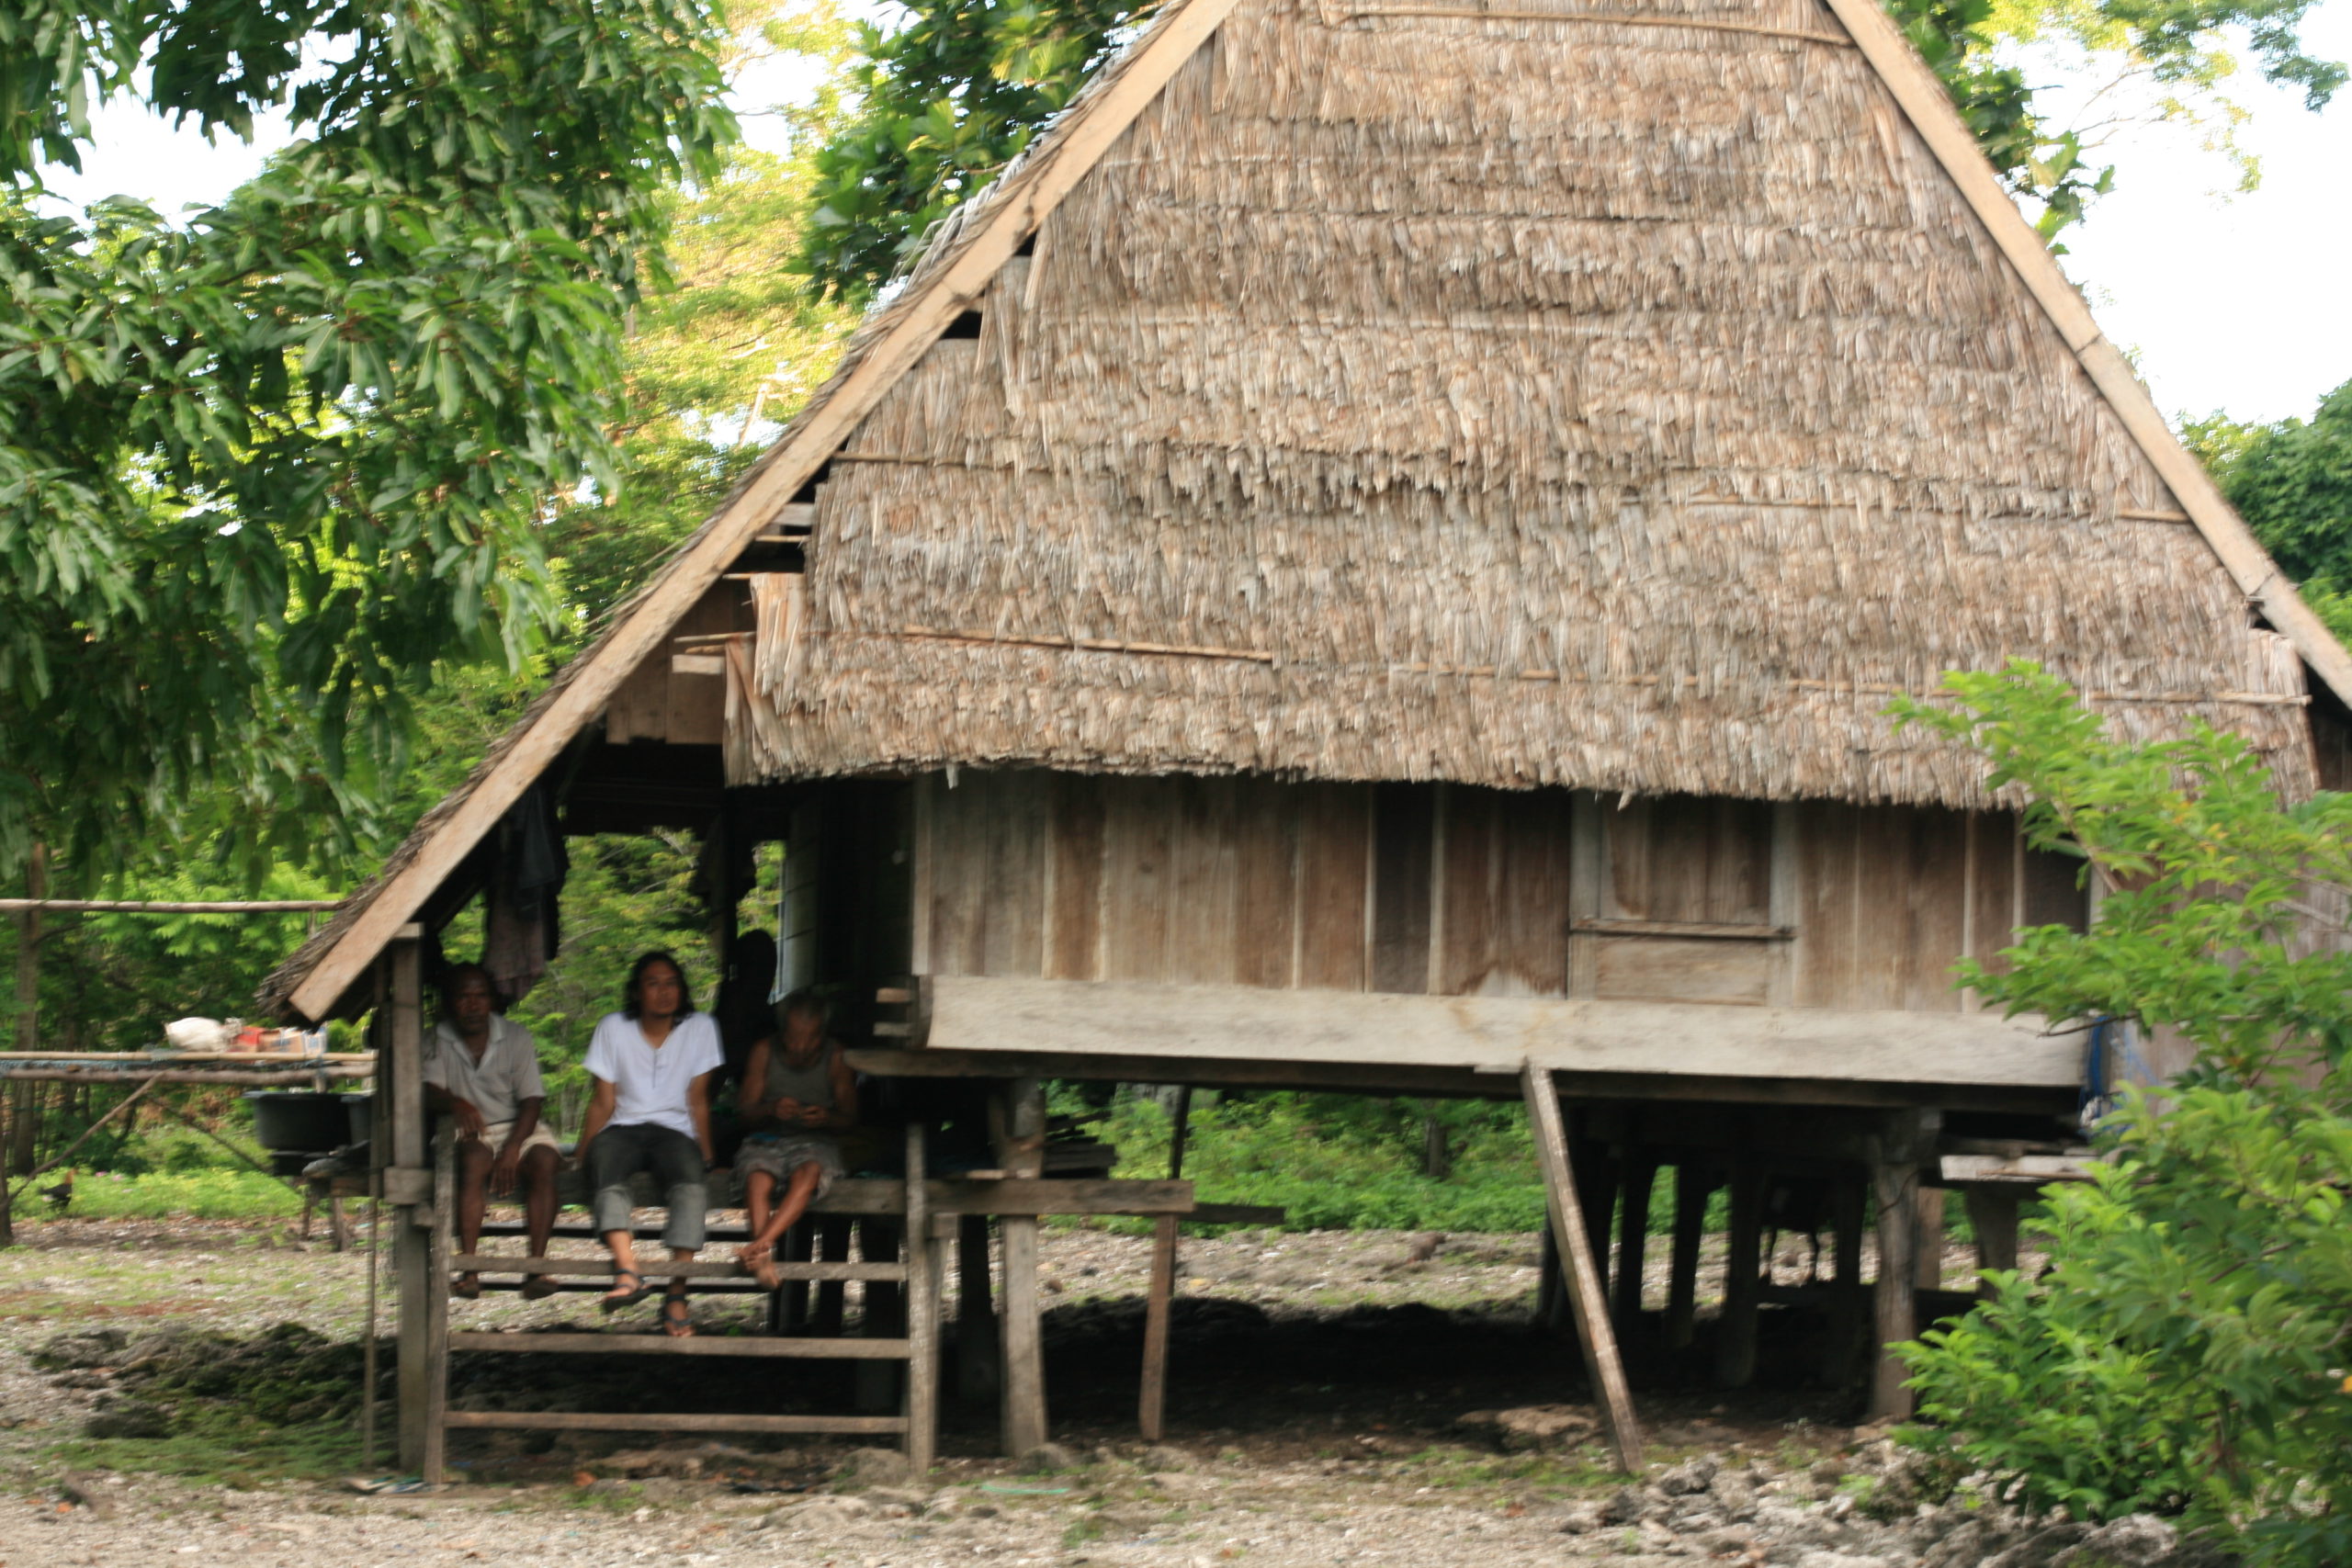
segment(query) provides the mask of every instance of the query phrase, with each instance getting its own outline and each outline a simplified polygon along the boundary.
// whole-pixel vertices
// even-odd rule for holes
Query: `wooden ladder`
[[[609,1258],[526,1258],[510,1256],[451,1256],[454,1169],[447,1142],[436,1157],[425,1335],[421,1477],[430,1483],[446,1480],[446,1434],[452,1430],[503,1429],[883,1436],[900,1436],[910,1465],[920,1475],[935,1462],[941,1302],[944,1252],[929,1211],[923,1129],[907,1128],[904,1244],[900,1261],[782,1263],[776,1270],[786,1281],[903,1283],[908,1330],[903,1337],[820,1338],[768,1335],[683,1337],[631,1333],[452,1332],[448,1327],[447,1282],[454,1270],[606,1280],[615,1274]],[[901,1415],[897,1416],[482,1411],[447,1409],[448,1359],[451,1351],[889,1360],[906,1363]],[[674,1264],[646,1269],[647,1276],[742,1279],[741,1266],[726,1262]]]

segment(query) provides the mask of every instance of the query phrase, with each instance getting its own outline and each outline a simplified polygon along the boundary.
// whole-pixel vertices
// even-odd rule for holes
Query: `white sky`
[[[2263,158],[2263,184],[2252,195],[2223,197],[2233,179],[2227,165],[2177,130],[2132,130],[2107,142],[2098,160],[2118,164],[2118,189],[2064,237],[2068,271],[2086,286],[2108,336],[2136,356],[2160,406],[2173,415],[2225,410],[2238,419],[2268,421],[2310,412],[2322,393],[2352,378],[2352,87],[2321,116],[2302,109],[2299,96],[2266,88],[2250,71],[2232,95],[2254,112],[2240,140]],[[55,191],[75,203],[124,192],[169,207],[214,199],[256,171],[266,151],[286,140],[283,120],[263,120],[254,147],[230,141],[209,147],[195,130],[175,131],[146,111],[119,102],[102,110],[83,175],[55,174]],[[2352,59],[2352,0],[2325,0],[2306,22],[2306,47],[2324,58]],[[790,66],[763,68],[738,95],[746,110],[796,90]],[[772,141],[781,122],[754,115],[744,125],[754,145]],[[2032,73],[2036,85],[2070,86],[2055,66]]]

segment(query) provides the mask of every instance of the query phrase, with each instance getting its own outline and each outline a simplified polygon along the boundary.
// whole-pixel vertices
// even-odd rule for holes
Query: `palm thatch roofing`
[[[1871,0],[1176,0],[1025,156],[952,220],[756,471],[349,906],[267,983],[266,1003],[318,1016],[784,504],[814,496],[806,574],[759,578],[760,635],[730,660],[727,755],[732,783],[994,764],[1147,773],[1190,772],[1989,805],[1979,759],[1890,726],[1884,704],[1955,669],[2033,658],[2075,682],[2129,735],[2167,734],[2199,717],[2249,737],[2295,791],[2312,784],[2306,670],[2352,697],[2352,668],[2165,424],[1981,159],[1936,81]]]

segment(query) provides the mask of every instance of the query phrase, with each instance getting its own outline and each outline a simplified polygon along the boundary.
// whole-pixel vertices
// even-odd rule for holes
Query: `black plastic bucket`
[[[254,1114],[255,1140],[266,1149],[322,1153],[335,1150],[353,1141],[349,1102],[356,1097],[307,1090],[255,1090],[244,1096]]]

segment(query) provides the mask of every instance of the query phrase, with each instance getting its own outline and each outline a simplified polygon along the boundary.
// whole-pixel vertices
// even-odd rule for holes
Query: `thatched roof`
[[[1883,703],[1954,668],[2032,657],[2075,681],[2132,733],[2169,733],[2195,715],[2251,736],[2295,788],[2310,784],[2304,663],[2352,695],[2351,668],[2163,424],[1973,150],[1938,85],[1869,0],[1651,0],[1613,6],[1179,0],[992,190],[959,212],[749,482],[349,909],[271,979],[266,999],[319,1013],[784,503],[818,481],[807,578],[765,581],[762,637],[730,681],[729,767],[736,782],[935,767],[1034,764],[1115,772],[1228,772],[1984,804],[1981,762],[1888,727]],[[976,308],[978,336],[942,330]]]

